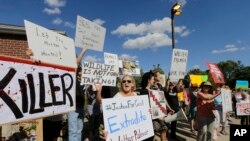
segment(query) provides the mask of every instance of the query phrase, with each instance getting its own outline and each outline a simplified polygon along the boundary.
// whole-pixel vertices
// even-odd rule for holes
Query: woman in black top
[[[167,85],[167,89],[165,93],[165,96],[167,101],[170,106],[175,112],[176,114],[179,111],[180,107],[179,108],[179,103],[177,95],[178,91],[176,86],[174,86],[174,84],[168,80]],[[171,135],[170,133],[171,138],[176,139],[176,129],[177,121],[172,121],[171,124]]]

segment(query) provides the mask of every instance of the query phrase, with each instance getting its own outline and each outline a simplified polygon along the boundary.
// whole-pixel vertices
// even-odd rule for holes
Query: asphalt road
[[[177,137],[178,141],[196,141],[196,134],[191,133],[190,130],[190,123],[189,125],[188,121],[178,121],[177,124]],[[230,119],[229,124],[227,127],[226,131],[229,133],[230,131],[230,127],[229,125],[231,124],[238,124],[239,126],[240,122],[240,119],[235,119],[234,117],[230,117]],[[230,139],[229,135],[224,135],[220,134],[217,139],[216,141],[229,141]],[[168,137],[168,141],[177,141],[173,139],[170,138],[172,137]],[[159,137],[155,137],[155,141],[160,141]]]

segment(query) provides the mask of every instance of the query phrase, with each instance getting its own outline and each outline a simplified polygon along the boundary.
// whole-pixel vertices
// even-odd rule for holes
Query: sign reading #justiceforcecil
[[[149,112],[149,103],[148,96],[144,95],[145,96],[135,96],[114,98],[104,99],[102,101],[102,105],[104,117],[104,123],[105,129],[109,131],[108,132],[107,141],[123,141],[127,140],[134,141],[141,141],[154,135],[153,127],[152,122],[151,116]]]

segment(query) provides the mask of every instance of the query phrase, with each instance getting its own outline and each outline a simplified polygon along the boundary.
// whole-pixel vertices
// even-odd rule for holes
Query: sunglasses
[[[127,83],[125,82],[130,83],[133,81],[129,80],[123,80],[122,83]]]

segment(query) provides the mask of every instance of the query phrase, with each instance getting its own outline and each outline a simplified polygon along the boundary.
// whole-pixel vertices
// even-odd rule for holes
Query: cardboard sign
[[[223,113],[232,111],[232,99],[231,90],[223,89],[221,89],[222,101],[222,103]]]
[[[200,86],[201,83],[207,81],[208,79],[208,75],[190,75],[191,84],[194,86]]]
[[[246,80],[237,80],[236,83],[236,89],[241,88],[244,90],[248,90],[249,84],[250,83]]]
[[[217,65],[212,63],[206,62],[206,64],[208,67],[210,71],[211,75],[213,79],[216,84],[225,84],[224,77],[223,73],[221,72]]]
[[[186,73],[186,69],[188,53],[188,50],[177,49],[173,49],[172,58],[170,73],[170,74],[169,78],[171,82],[178,82],[179,79],[183,79],[185,77]]]
[[[0,56],[0,80],[1,84],[0,99],[0,125],[6,123],[17,122],[30,119],[34,119],[42,117],[64,113],[75,110],[75,69],[49,65],[44,63],[38,66],[33,64],[33,62],[29,60],[10,57],[4,56]]]
[[[76,56],[74,43],[73,39],[67,37],[52,31],[40,26],[25,20],[25,26],[28,42],[29,48],[31,48],[34,54],[34,59],[40,60],[48,63],[65,66],[76,68],[77,64],[76,63]]]
[[[115,70],[118,74],[119,70],[119,69],[118,64],[119,66],[118,58],[117,54],[113,54],[105,52],[104,53],[104,64],[110,65],[114,65]]]
[[[152,122],[151,116],[149,112],[149,102],[148,97],[149,96],[146,95],[142,96],[133,96],[121,98],[117,98],[103,99],[102,102],[105,129],[108,130],[108,136],[106,140],[109,141],[141,141],[145,139],[154,135],[153,127]]]
[[[151,90],[149,92],[150,101],[150,105],[152,114],[152,119],[162,118],[163,117],[167,115],[166,103],[164,93],[163,91]]]
[[[236,103],[236,108],[237,116],[239,116],[250,115],[250,103],[248,102],[240,102]]]
[[[109,65],[96,63],[84,62],[84,64],[82,64],[82,72],[81,83],[84,84],[102,84],[104,86],[116,86],[116,77],[117,73],[115,71],[115,67],[113,65]]]
[[[119,68],[120,66],[119,70],[119,74],[122,75],[127,75],[136,76],[140,76],[140,72],[139,63],[138,61],[119,60]]]
[[[104,41],[105,37],[106,29],[97,24],[86,19],[78,15],[77,18],[77,22],[75,40],[75,44],[77,47],[86,48],[97,51],[103,51]]]

